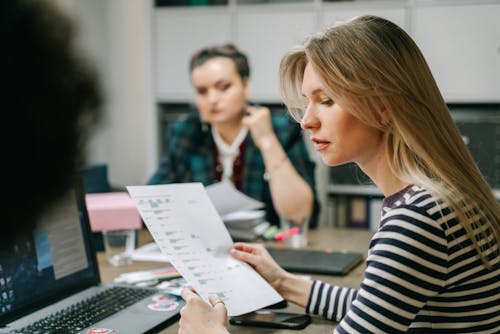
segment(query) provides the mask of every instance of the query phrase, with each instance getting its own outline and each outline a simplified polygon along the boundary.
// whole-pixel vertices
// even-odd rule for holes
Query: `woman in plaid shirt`
[[[246,56],[231,44],[204,48],[193,54],[190,64],[191,79],[195,90],[196,104],[199,112],[172,124],[167,131],[165,139],[165,147],[159,168],[149,181],[149,184],[192,182],[202,182],[205,186],[223,180],[232,182],[240,191],[266,204],[267,221],[278,225],[280,215],[294,222],[302,222],[308,217],[313,228],[316,224],[319,208],[315,195],[314,163],[310,159],[303,140],[300,127],[285,113],[271,113],[267,107],[249,106],[247,102],[250,94],[250,70]]]

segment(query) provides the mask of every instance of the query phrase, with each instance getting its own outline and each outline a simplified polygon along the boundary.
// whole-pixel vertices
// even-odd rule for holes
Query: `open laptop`
[[[303,273],[329,275],[345,275],[363,261],[363,254],[356,252],[342,252],[340,251],[330,252],[318,250],[298,249],[272,248],[267,248],[270,254],[280,266],[287,270],[292,272]]]
[[[45,215],[38,224],[36,230],[22,237],[22,240],[9,249],[0,248],[0,333],[83,333],[87,334],[102,333],[143,333],[152,332],[176,320],[184,303],[181,298],[173,295],[163,294],[158,290],[153,289],[101,283],[95,252],[90,237],[90,226],[82,187],[81,184]],[[63,320],[56,314],[64,314],[63,318],[72,318]]]

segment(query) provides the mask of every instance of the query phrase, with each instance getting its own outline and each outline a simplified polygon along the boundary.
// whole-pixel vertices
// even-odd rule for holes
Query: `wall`
[[[109,167],[109,177],[112,184],[117,185],[143,184],[151,172],[156,144],[148,129],[154,129],[155,120],[149,119],[154,113],[147,109],[152,108],[151,91],[151,69],[149,36],[150,32],[149,22],[145,19],[150,16],[150,5],[148,1],[108,0],[58,0],[57,2],[73,16],[79,25],[79,37],[82,47],[95,61],[100,74],[106,100],[104,107],[106,116],[91,143],[88,157],[89,163],[107,163]]]
[[[155,99],[160,97],[155,96],[152,68],[153,62],[151,40],[154,34],[151,30],[154,23],[151,0],[53,0],[61,4],[77,18],[80,23],[82,44],[94,58],[100,71],[107,98],[105,108],[107,112],[107,120],[99,130],[92,143],[89,157],[91,162],[103,162],[109,164],[110,178],[111,182],[116,185],[143,184],[156,167],[158,160],[158,124]],[[162,59],[168,58],[194,40],[186,36],[192,34],[205,41],[204,30],[196,29],[191,25],[189,31],[183,31],[181,27],[174,23],[183,18],[181,9],[171,12],[176,21],[171,18],[166,23],[173,23],[173,28],[168,31],[179,39],[174,50],[169,47]],[[499,29],[487,29],[480,23],[472,24],[473,30],[472,36],[489,36],[488,41],[495,40]],[[426,10],[434,11],[437,5],[454,5],[458,3],[471,3],[471,1],[440,1],[435,4],[431,1],[408,1],[409,4],[418,4]],[[355,3],[324,2],[325,8],[338,8],[347,13]],[[484,44],[493,48],[489,57],[484,56],[485,60],[498,59],[498,44],[489,42]],[[241,8],[243,14],[259,14],[268,7]],[[481,68],[486,67],[489,73],[495,73],[499,67],[486,66],[475,60],[468,69],[475,64]],[[207,14],[202,8],[192,15],[195,23],[199,23],[200,18]],[[284,6],[278,6],[273,13],[280,16]],[[358,1],[357,7],[362,7],[372,1]],[[191,87],[187,85],[186,96],[192,96]],[[384,6],[389,6],[396,1],[384,1]],[[491,0],[483,0],[479,3],[497,3]],[[175,87],[179,86],[180,80],[174,79]],[[428,39],[434,42],[434,34],[425,34],[433,37]],[[468,8],[463,7],[459,13],[466,12]],[[166,70],[154,74],[167,74]],[[164,43],[166,38],[162,35],[161,39]],[[215,8],[215,13],[223,9]],[[177,91],[175,97],[181,96]],[[261,47],[255,52],[261,52]],[[483,52],[479,56],[482,60]],[[327,171],[320,171],[323,175]],[[244,43],[243,39],[237,42]],[[437,43],[443,44],[439,39]],[[184,80],[189,80],[183,75]]]

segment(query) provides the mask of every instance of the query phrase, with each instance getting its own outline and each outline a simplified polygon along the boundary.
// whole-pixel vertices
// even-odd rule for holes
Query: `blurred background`
[[[473,155],[500,200],[500,0],[363,0],[341,1],[311,0],[54,0],[77,21],[82,50],[94,60],[99,70],[106,98],[106,119],[91,144],[89,162],[107,164],[111,184],[117,186],[144,184],[158,164],[164,130],[168,123],[193,110],[193,94],[188,73],[188,61],[191,54],[200,47],[217,43],[232,42],[248,54],[252,69],[252,98],[256,102],[283,109],[278,87],[278,65],[283,53],[312,33],[334,23],[360,14],[373,14],[387,18],[401,26],[414,38],[426,57],[449,107]],[[323,207],[321,225],[346,225],[373,229],[372,223],[377,221],[382,195],[355,166],[347,165],[329,169],[318,162],[317,173],[319,197]]]

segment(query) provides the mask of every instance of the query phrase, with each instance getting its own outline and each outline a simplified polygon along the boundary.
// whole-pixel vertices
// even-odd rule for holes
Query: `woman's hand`
[[[233,257],[249,264],[268,282],[280,293],[281,282],[287,277],[288,273],[276,263],[276,262],[262,245],[255,244],[241,243],[234,243],[233,249],[229,252]]]
[[[227,311],[223,302],[214,296],[210,296],[210,305],[204,301],[190,289],[183,289],[181,293],[183,299],[185,300],[186,304],[180,311],[181,318],[179,322],[179,334],[217,334],[228,333],[226,326],[228,321],[227,316]]]
[[[266,281],[270,283],[273,287],[283,298],[300,306],[306,307],[312,285],[312,280],[304,279],[298,276],[289,273],[279,266],[276,262],[262,245],[243,243],[235,243],[230,253],[236,259],[246,262],[252,266]]]
[[[271,114],[269,108],[260,106],[248,106],[246,110],[248,114],[243,118],[243,125],[247,127],[250,131],[252,137],[257,147],[262,150],[263,148],[268,146],[273,145],[277,142],[277,138],[272,127],[271,118]]]

